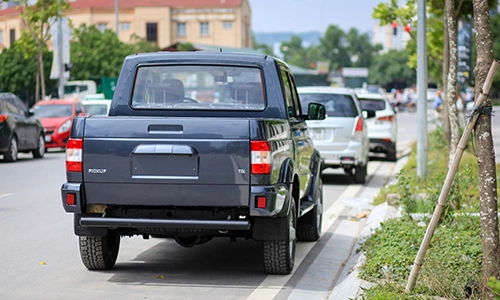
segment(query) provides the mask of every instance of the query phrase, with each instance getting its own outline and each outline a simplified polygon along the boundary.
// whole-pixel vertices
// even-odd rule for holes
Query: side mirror
[[[326,109],[324,105],[319,103],[315,103],[313,102],[308,104],[308,112],[307,119],[310,120],[324,120],[326,117]]]
[[[363,115],[365,119],[369,119],[372,118],[376,116],[376,112],[373,110],[363,110]]]

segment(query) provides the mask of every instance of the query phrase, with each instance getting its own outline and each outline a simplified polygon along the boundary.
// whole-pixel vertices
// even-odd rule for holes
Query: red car
[[[77,116],[85,116],[86,112],[84,106],[79,102],[72,100],[49,100],[45,101],[38,101],[32,108],[35,116],[40,119],[45,130],[45,148],[65,148],[70,134],[73,119]]]

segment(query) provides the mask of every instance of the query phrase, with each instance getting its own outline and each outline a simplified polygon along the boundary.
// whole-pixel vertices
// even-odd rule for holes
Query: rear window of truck
[[[138,68],[134,85],[131,106],[137,109],[171,109],[194,110],[263,110],[266,106],[261,69],[256,67],[199,65],[168,65],[166,66],[143,66]]]

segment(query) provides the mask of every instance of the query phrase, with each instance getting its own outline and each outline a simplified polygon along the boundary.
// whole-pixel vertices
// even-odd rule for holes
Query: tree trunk
[[[447,13],[444,9],[444,33],[443,56],[442,81],[442,91],[441,96],[442,94],[443,108],[443,122],[445,139],[447,144],[448,149],[450,149],[451,138],[451,134],[449,118],[448,105],[447,87],[449,67],[449,60],[450,54],[448,28],[446,20],[447,20]]]
[[[498,279],[500,275],[500,246],[498,226],[498,205],[495,155],[491,129],[491,115],[487,113],[479,115],[475,128],[476,153],[478,162],[478,176],[480,196],[480,210],[481,226],[482,248],[483,256],[482,260],[483,292],[482,299],[489,299],[491,300],[495,298],[490,289],[486,284],[488,278],[494,276]],[[475,79],[475,89],[476,99],[482,91],[481,88],[487,76],[488,70],[493,60],[493,44],[490,25],[490,19],[488,1],[478,0],[473,0],[474,20],[474,25],[476,33],[476,42],[477,54],[476,65],[474,69]],[[487,107],[491,107],[492,103],[489,97],[484,104]]]
[[[40,78],[41,90],[42,96],[41,94],[42,99],[45,99],[46,93],[45,85],[45,81],[43,55],[43,44],[44,46],[43,39],[43,33],[41,33],[40,39],[38,44],[39,48],[38,50],[39,54],[38,57],[38,61],[40,72]]]
[[[37,64],[36,82],[35,91],[35,103],[39,101],[40,101],[40,67],[38,63]]]
[[[449,43],[449,67],[447,81],[447,103],[451,137],[449,147],[449,162],[451,162],[458,145],[460,137],[460,126],[458,118],[458,114],[456,105],[457,95],[457,84],[458,62],[458,22],[454,10],[454,0],[445,0],[446,20]]]

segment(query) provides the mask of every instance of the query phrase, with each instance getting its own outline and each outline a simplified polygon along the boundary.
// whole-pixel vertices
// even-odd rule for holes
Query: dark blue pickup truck
[[[321,236],[322,206],[321,156],[313,146],[305,121],[325,119],[325,108],[322,104],[310,103],[306,113],[302,110],[291,71],[285,63],[271,56],[212,52],[167,52],[130,55],[124,61],[108,116],[77,117],[74,121],[66,152],[67,181],[61,188],[63,208],[74,215],[74,233],[79,236],[81,259],[89,270],[102,270],[112,268],[116,261],[121,237],[139,235],[145,237],[170,238],[187,247],[206,242],[215,237],[240,238],[262,241],[265,272],[272,274],[288,274],[293,270],[296,240],[315,241]]]

